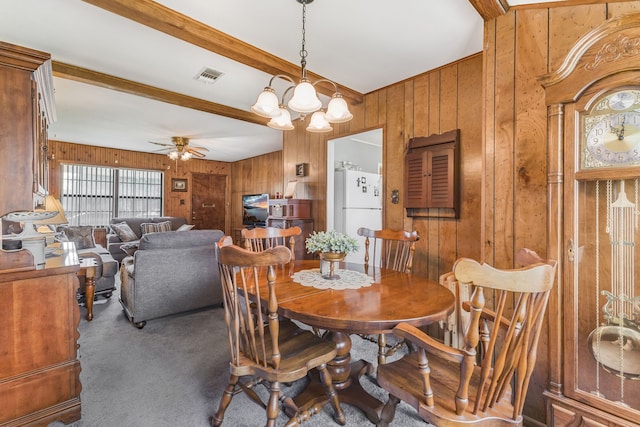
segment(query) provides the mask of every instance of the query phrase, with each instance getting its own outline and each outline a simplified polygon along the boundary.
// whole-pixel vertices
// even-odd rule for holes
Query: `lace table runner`
[[[335,272],[341,278],[331,280],[323,278],[319,268],[303,270],[294,273],[293,278],[294,281],[304,286],[311,286],[320,289],[332,289],[336,290],[353,289],[357,289],[363,287],[367,287],[374,283],[374,279],[366,274],[354,271],[342,269],[336,269]]]

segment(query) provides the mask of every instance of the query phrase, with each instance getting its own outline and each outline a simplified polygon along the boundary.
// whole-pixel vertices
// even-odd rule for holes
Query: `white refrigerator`
[[[334,177],[334,229],[357,239],[360,246],[359,251],[347,255],[345,261],[363,264],[364,260],[365,246],[363,237],[357,235],[358,228],[365,227],[372,229],[382,229],[382,180],[379,174],[348,170],[336,170]]]

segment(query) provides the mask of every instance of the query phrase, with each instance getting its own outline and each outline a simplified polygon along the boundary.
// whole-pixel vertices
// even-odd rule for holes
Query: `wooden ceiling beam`
[[[468,0],[486,22],[487,21],[494,19],[507,13],[509,6],[506,0]]]
[[[97,86],[151,99],[205,112],[261,125],[266,125],[268,119],[263,118],[251,112],[231,107],[147,85],[76,66],[63,63],[56,61],[52,61],[52,67],[54,76]]]
[[[242,41],[164,6],[151,0],[82,0],[88,3],[197,46],[272,75],[285,74],[292,76],[298,76],[301,72],[300,67]],[[361,104],[364,98],[363,94],[342,85],[338,85],[339,91],[346,100],[353,104]],[[333,93],[333,86],[318,85],[316,89],[320,92],[330,97]],[[307,70],[307,76],[312,82],[325,78]]]

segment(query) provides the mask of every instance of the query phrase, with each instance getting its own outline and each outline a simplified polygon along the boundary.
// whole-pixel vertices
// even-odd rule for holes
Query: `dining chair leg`
[[[235,388],[239,380],[239,377],[232,375],[230,377],[229,383],[223,392],[219,406],[218,410],[215,415],[211,420],[211,427],[219,427],[222,423],[224,418],[224,414],[232,399],[234,395]]]
[[[270,395],[269,400],[267,406],[267,422],[266,427],[276,427],[276,420],[279,412],[280,394],[280,383],[276,381],[270,384]]]
[[[317,367],[320,376],[320,380],[324,388],[328,398],[334,410],[334,419],[337,423],[341,425],[345,425],[346,421],[345,415],[340,405],[338,395],[333,385],[331,376],[328,371],[326,363]]]

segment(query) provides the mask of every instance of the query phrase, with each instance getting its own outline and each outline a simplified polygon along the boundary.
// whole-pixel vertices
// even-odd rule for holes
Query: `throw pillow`
[[[163,232],[172,231],[171,226],[171,221],[164,221],[166,222],[152,223],[143,223],[140,225],[143,235],[145,234],[157,232]]]
[[[63,232],[66,237],[67,241],[70,241],[74,243],[77,250],[91,248],[95,247],[95,242],[93,236],[93,226],[65,226],[58,229]]]
[[[126,222],[119,223],[110,225],[111,229],[116,233],[123,242],[126,242],[138,240],[138,238],[136,234]]]
[[[157,231],[160,232],[167,232],[172,231],[172,225],[171,221],[166,221],[162,222],[156,223]]]
[[[139,225],[141,226],[140,227],[143,235],[146,234],[156,232],[158,231],[157,227],[155,223],[143,223]]]
[[[133,256],[138,249],[139,245],[137,242],[135,243],[127,243],[120,246],[120,249],[124,251],[127,255],[132,256]]]
[[[184,224],[180,226],[176,231],[186,231],[191,230],[194,226],[195,225],[188,224]]]

